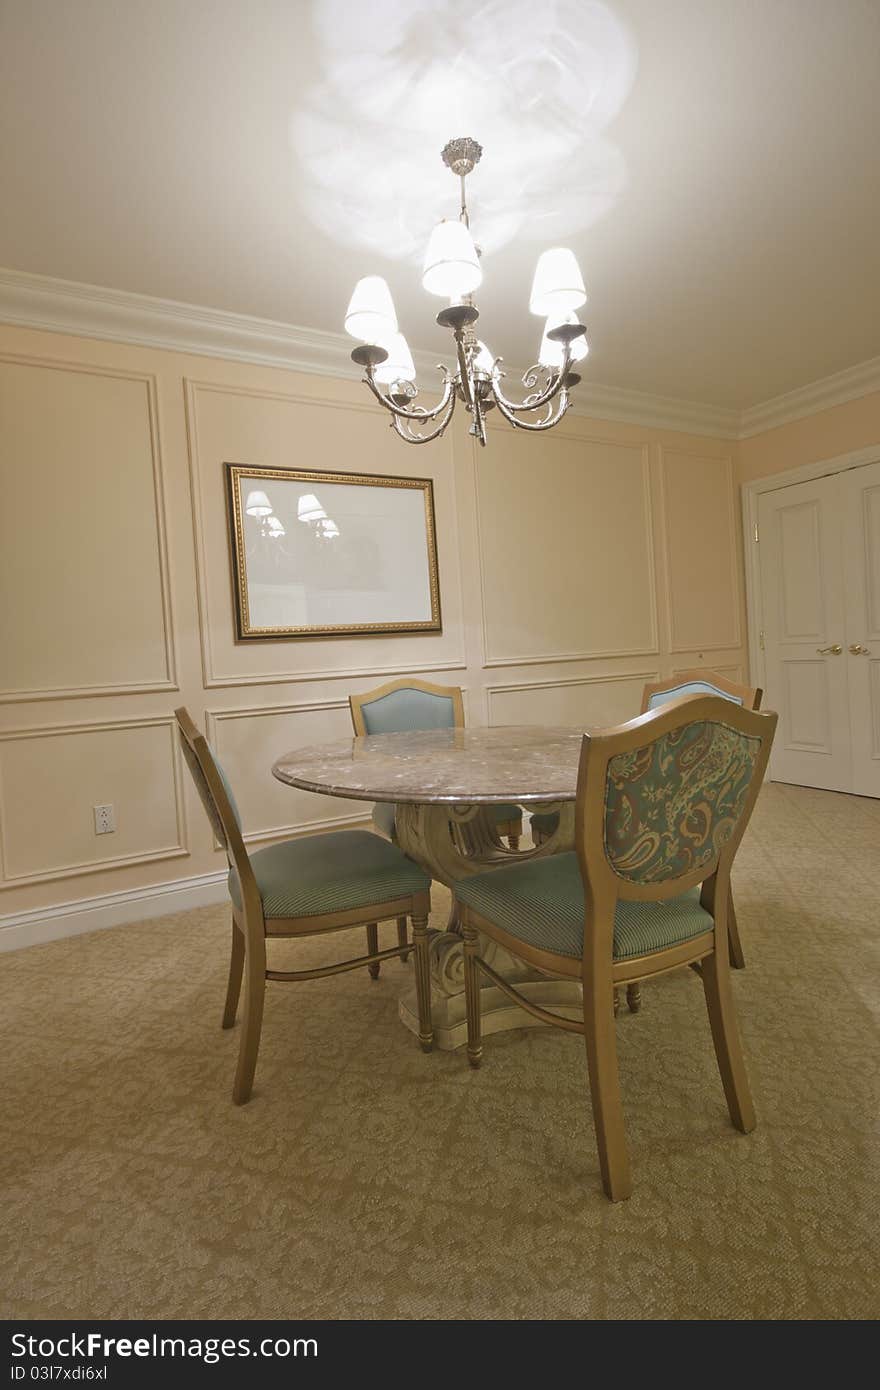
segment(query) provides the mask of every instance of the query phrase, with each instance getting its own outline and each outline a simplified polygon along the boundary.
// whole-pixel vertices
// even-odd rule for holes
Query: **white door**
[[[852,789],[852,762],[846,643],[846,611],[842,549],[842,503],[839,474],[761,494],[759,501],[759,546],[766,690],[763,707],[777,710],[779,721],[770,766],[772,780],[844,791]]]
[[[839,474],[842,493],[844,531],[847,623],[843,640],[846,648],[852,737],[852,791],[880,798],[880,462]]]

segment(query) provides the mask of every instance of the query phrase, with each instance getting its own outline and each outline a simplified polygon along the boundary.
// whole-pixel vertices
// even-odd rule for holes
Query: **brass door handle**
[[[849,652],[855,656],[862,654],[869,655],[870,653],[869,649],[863,645],[858,643],[849,645]]]
[[[842,654],[843,648],[841,644],[835,644],[822,648],[817,649],[817,654],[827,655],[828,654],[836,656]]]

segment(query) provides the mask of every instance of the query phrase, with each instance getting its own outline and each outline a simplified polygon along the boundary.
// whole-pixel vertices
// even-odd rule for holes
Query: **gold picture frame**
[[[432,479],[265,467],[227,462],[225,468],[237,641],[442,631]]]

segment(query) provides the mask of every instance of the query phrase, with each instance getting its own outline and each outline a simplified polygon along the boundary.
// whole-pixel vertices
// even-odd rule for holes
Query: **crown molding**
[[[738,410],[674,398],[654,395],[624,388],[607,386],[584,380],[578,385],[575,401],[568,414],[682,432],[704,436],[734,439],[738,437],[739,415]]]
[[[31,328],[353,380],[361,379],[361,371],[350,360],[350,340],[347,336],[270,320],[0,267],[0,322]],[[585,381],[579,386],[573,415],[728,439],[747,438],[880,389],[880,356],[742,411]],[[413,353],[418,371],[430,380],[438,359],[437,354]]]
[[[362,372],[350,359],[350,337],[280,322],[103,287],[0,268],[0,321],[24,327],[233,360],[339,378],[360,379]],[[417,368],[426,373],[436,366],[436,355],[414,353]]]
[[[876,357],[743,410],[740,414],[739,439],[748,438],[824,410],[838,406],[880,390],[880,357]]]

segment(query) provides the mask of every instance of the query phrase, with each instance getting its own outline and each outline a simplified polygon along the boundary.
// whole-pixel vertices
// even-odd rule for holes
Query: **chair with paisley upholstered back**
[[[756,713],[715,696],[685,696],[614,729],[583,739],[576,803],[576,850],[471,877],[454,887],[464,939],[469,1062],[478,1067],[482,1056],[479,976],[481,972],[534,1016],[585,1037],[592,1103],[604,1190],[613,1201],[630,1196],[631,1182],[619,1086],[612,988],[690,965],[699,967],[719,1069],[733,1126],[746,1133],[755,1121],[734,1013],[727,941],[730,870],[764,776],[777,719],[776,713]],[[582,980],[583,1021],[552,1014],[522,995],[481,958],[478,932],[543,973]]]
[[[366,735],[447,728],[462,729],[465,725],[462,693],[460,687],[446,687],[408,677],[390,682],[363,695],[350,695],[349,700],[354,730],[357,735]],[[490,807],[497,833],[506,838],[511,849],[517,850],[522,830],[522,814],[520,808],[511,803]],[[379,803],[373,809],[374,824],[389,838],[394,838],[395,809],[392,803]]]
[[[729,680],[721,673],[695,668],[679,671],[677,675],[644,685],[641,708],[642,713],[655,709],[673,699],[686,695],[702,694],[719,696],[750,710],[760,709],[763,692],[760,687],[749,687]],[[732,895],[729,903],[728,935],[731,965],[738,970],[746,967]],[[532,815],[531,828],[534,842],[539,845],[552,834],[558,823],[558,816],[552,813]],[[629,993],[631,1011],[637,1011],[640,1004],[640,994],[637,985]]]
[[[175,710],[184,756],[215,834],[226,853],[229,865],[228,885],[232,906],[232,951],[222,1028],[235,1025],[242,981],[245,977],[245,1008],[232,1100],[239,1105],[250,1099],[260,1042],[266,982],[315,979],[366,966],[375,979],[382,960],[404,956],[415,948],[420,1043],[427,1052],[432,1044],[427,922],[430,909],[430,878],[397,848],[368,831],[334,831],[270,845],[249,855],[244,843],[237,806],[223,769],[185,707]],[[361,926],[367,927],[368,955],[298,972],[267,969],[267,939],[312,936]],[[413,940],[386,950],[378,950],[378,923],[388,920],[406,921],[412,918]]]

